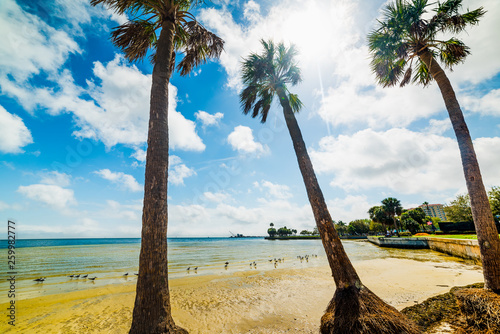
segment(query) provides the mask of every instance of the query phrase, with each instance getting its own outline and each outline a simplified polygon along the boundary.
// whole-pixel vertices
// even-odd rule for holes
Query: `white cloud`
[[[195,113],[195,118],[196,116],[197,120],[201,122],[203,127],[212,126],[217,126],[222,118],[224,117],[224,113],[218,112],[214,114],[213,115],[201,110]]]
[[[364,190],[378,188],[388,188],[402,194],[419,194],[423,196],[431,196],[437,192],[442,192],[462,188],[465,184],[461,160],[456,139],[425,132],[414,132],[407,129],[395,129],[379,132],[369,129],[358,132],[350,136],[341,135],[337,137],[329,136],[322,139],[319,144],[319,148],[311,150],[311,158],[317,173],[333,174],[332,186],[341,188],[348,191]],[[500,183],[500,177],[496,171],[500,161],[500,138],[479,138],[474,141],[479,163],[481,167],[484,181],[487,187]]]
[[[42,178],[40,182],[44,184],[55,185],[62,187],[66,187],[70,185],[70,182],[71,176],[67,174],[58,172],[56,171],[52,171],[50,172],[44,172],[40,174]]]
[[[101,211],[100,216],[106,219],[115,218],[120,220],[124,219],[136,222],[141,220],[142,204],[122,204],[116,201],[112,200],[107,200],[105,208]]]
[[[254,182],[254,186],[266,192],[268,196],[273,198],[285,200],[286,199],[293,197],[293,195],[290,191],[290,189],[287,185],[273,184],[273,183],[269,181],[264,180],[259,184],[258,182]]]
[[[182,159],[174,155],[169,155],[169,170],[168,181],[173,184],[178,185],[184,185],[184,179],[191,176],[196,175],[196,172],[182,163]]]
[[[128,190],[135,192],[144,190],[143,188],[136,180],[132,175],[126,174],[122,172],[113,172],[108,169],[102,169],[93,173],[96,174],[107,180],[111,181],[112,183],[117,184],[122,187]]]
[[[62,113],[73,113],[78,129],[74,134],[82,138],[92,138],[100,140],[109,148],[121,143],[134,148],[142,147],[146,141],[148,127],[151,75],[144,75],[133,65],[127,65],[122,57],[118,56],[105,65],[98,61],[94,63],[94,80],[87,80],[88,89],[76,84],[71,72],[63,67],[70,55],[82,52],[73,37],[81,33],[80,26],[91,22],[93,18],[107,18],[111,13],[103,9],[91,8],[87,2],[80,0],[69,6],[64,0],[50,8],[52,16],[68,18],[72,23],[58,30],[50,26],[38,17],[26,12],[12,0],[5,0],[0,5],[0,34],[6,37],[6,43],[0,44],[0,87],[3,94],[15,98],[28,111],[32,113],[40,109],[52,115],[58,115]],[[196,125],[176,110],[176,87],[169,85],[169,101],[170,145],[172,149],[202,151],[206,148],[196,131]],[[44,85],[34,85],[31,79],[40,77],[48,83]]]
[[[0,50],[0,76],[3,80],[7,80],[7,75],[11,76],[15,81],[20,82],[24,81],[34,74],[38,74],[42,71],[54,72],[63,64],[71,53],[80,53],[79,45],[64,30],[57,30],[49,26],[38,17],[26,12],[13,0],[5,0],[0,3],[0,35],[4,37]]]
[[[252,133],[252,129],[248,127],[240,125],[234,128],[233,132],[230,133],[228,137],[228,142],[232,147],[232,148],[240,153],[247,154],[252,154],[258,157],[265,154],[269,154],[269,149],[267,145],[263,145],[260,143],[255,141]]]
[[[31,133],[25,125],[23,121],[19,116],[11,114],[5,110],[1,105],[0,108],[0,152],[7,153],[23,153],[22,147],[27,145],[33,143],[33,139]]]
[[[230,231],[247,235],[265,235],[271,221],[277,226],[287,226],[298,230],[307,229],[312,229],[315,225],[310,204],[300,205],[281,200],[269,200],[258,202],[256,206],[228,205],[227,201],[221,202],[214,207],[209,207],[201,205],[169,205],[169,236],[202,236],[213,235],[228,236]],[[190,229],[186,230],[186,224],[189,224]]]
[[[150,92],[152,76],[141,73],[135,65],[127,66],[122,56],[116,56],[114,60],[110,62],[105,66],[100,62],[96,62],[94,68],[94,74],[102,83],[98,86],[93,82],[89,82],[90,94],[101,107],[90,110],[76,110],[75,114],[78,116],[82,130],[77,133],[84,137],[96,137],[102,140],[106,146],[111,147],[119,143],[137,146],[146,143],[149,117]],[[200,137],[197,135],[194,122],[185,118],[181,113],[176,110],[177,88],[169,83],[169,132],[170,146],[173,150],[178,149],[196,151],[202,151],[206,148]]]
[[[17,191],[28,198],[35,201],[43,203],[49,206],[59,210],[66,209],[69,205],[76,204],[73,190],[60,187],[61,186],[46,184],[34,184],[27,186],[20,186]]]
[[[495,89],[490,91],[486,94],[480,97],[478,96],[464,94],[464,97],[461,98],[461,100],[465,109],[483,115],[500,116],[500,89]]]
[[[204,192],[203,195],[204,199],[210,202],[220,203],[225,202],[232,201],[232,199],[229,194],[222,192],[216,192],[218,193],[210,192]]]
[[[364,219],[368,216],[367,212],[369,208],[375,205],[378,205],[378,203],[369,203],[366,196],[362,195],[348,195],[343,198],[337,198],[328,201],[328,205],[329,211],[333,219],[337,221],[342,220],[345,224],[356,219]]]
[[[334,175],[331,185],[350,191],[354,190],[381,187],[385,187],[405,194],[428,193],[439,190],[454,189],[460,184],[464,182],[461,170],[461,164],[457,144],[453,139],[436,135],[395,128],[384,132],[376,132],[370,129],[360,131],[350,136],[341,135],[337,137],[328,136],[321,139],[318,150],[311,150],[311,157],[313,161],[315,170],[319,173],[330,173]]]

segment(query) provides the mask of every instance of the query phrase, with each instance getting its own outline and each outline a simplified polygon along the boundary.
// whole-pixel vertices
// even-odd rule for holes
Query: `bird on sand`
[[[43,277],[42,278],[38,278],[33,281],[39,282],[42,282],[47,278]]]

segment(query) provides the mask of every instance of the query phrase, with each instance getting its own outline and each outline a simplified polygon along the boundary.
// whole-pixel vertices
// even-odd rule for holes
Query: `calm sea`
[[[56,239],[16,240],[16,299],[29,298],[42,295],[87,289],[108,284],[119,284],[136,280],[140,249],[140,239]],[[280,240],[270,241],[262,238],[168,238],[169,278],[173,279],[185,277],[189,275],[227,275],[236,271],[255,270],[275,270],[274,259],[284,259],[278,263],[278,268],[301,268],[327,265],[325,254],[320,240]],[[428,250],[403,250],[380,248],[365,241],[342,241],[352,263],[378,258],[395,257],[426,261],[449,261],[450,257]],[[5,259],[0,262],[0,303],[7,302],[8,280],[10,270],[7,265],[7,240],[0,240],[0,258]],[[76,279],[67,276],[78,274],[98,278],[94,281],[80,278]],[[309,261],[301,261],[296,257],[309,255]],[[46,276],[45,282],[39,283],[32,280]],[[250,266],[255,261],[258,267]],[[225,268],[226,260],[230,264]],[[196,273],[193,267],[198,267]]]

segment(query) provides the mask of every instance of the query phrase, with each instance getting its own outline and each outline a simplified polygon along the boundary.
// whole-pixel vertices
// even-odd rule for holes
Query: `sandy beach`
[[[176,323],[194,333],[317,333],[321,316],[334,292],[334,286],[329,267],[319,267],[298,269],[250,270],[223,276],[217,275],[191,275],[170,281],[173,316]],[[127,333],[130,324],[135,294],[135,279],[128,282],[81,291],[50,295],[17,301],[16,327],[9,326],[4,319],[0,324],[0,332],[4,333]],[[398,309],[420,302],[429,297],[446,292],[453,286],[464,285],[482,281],[482,272],[479,266],[451,261],[447,262],[426,262],[393,258],[357,262],[355,266],[364,284],[386,301]],[[1,304],[0,308],[5,309],[8,304]]]

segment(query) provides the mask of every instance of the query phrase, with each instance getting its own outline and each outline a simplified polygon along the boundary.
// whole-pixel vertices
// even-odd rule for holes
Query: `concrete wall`
[[[477,240],[449,239],[441,238],[425,238],[428,242],[429,248],[436,251],[463,258],[470,259],[480,262],[480,251],[479,246]]]
[[[368,239],[371,242],[381,247],[398,248],[421,249],[429,248],[426,238],[404,238],[388,237],[390,238],[382,237],[375,237],[369,236]]]
[[[369,241],[381,247],[404,248],[427,248],[454,256],[467,259],[471,259],[477,262],[480,262],[480,252],[477,240],[450,239],[442,238],[421,237],[405,238],[386,238],[368,237]]]

